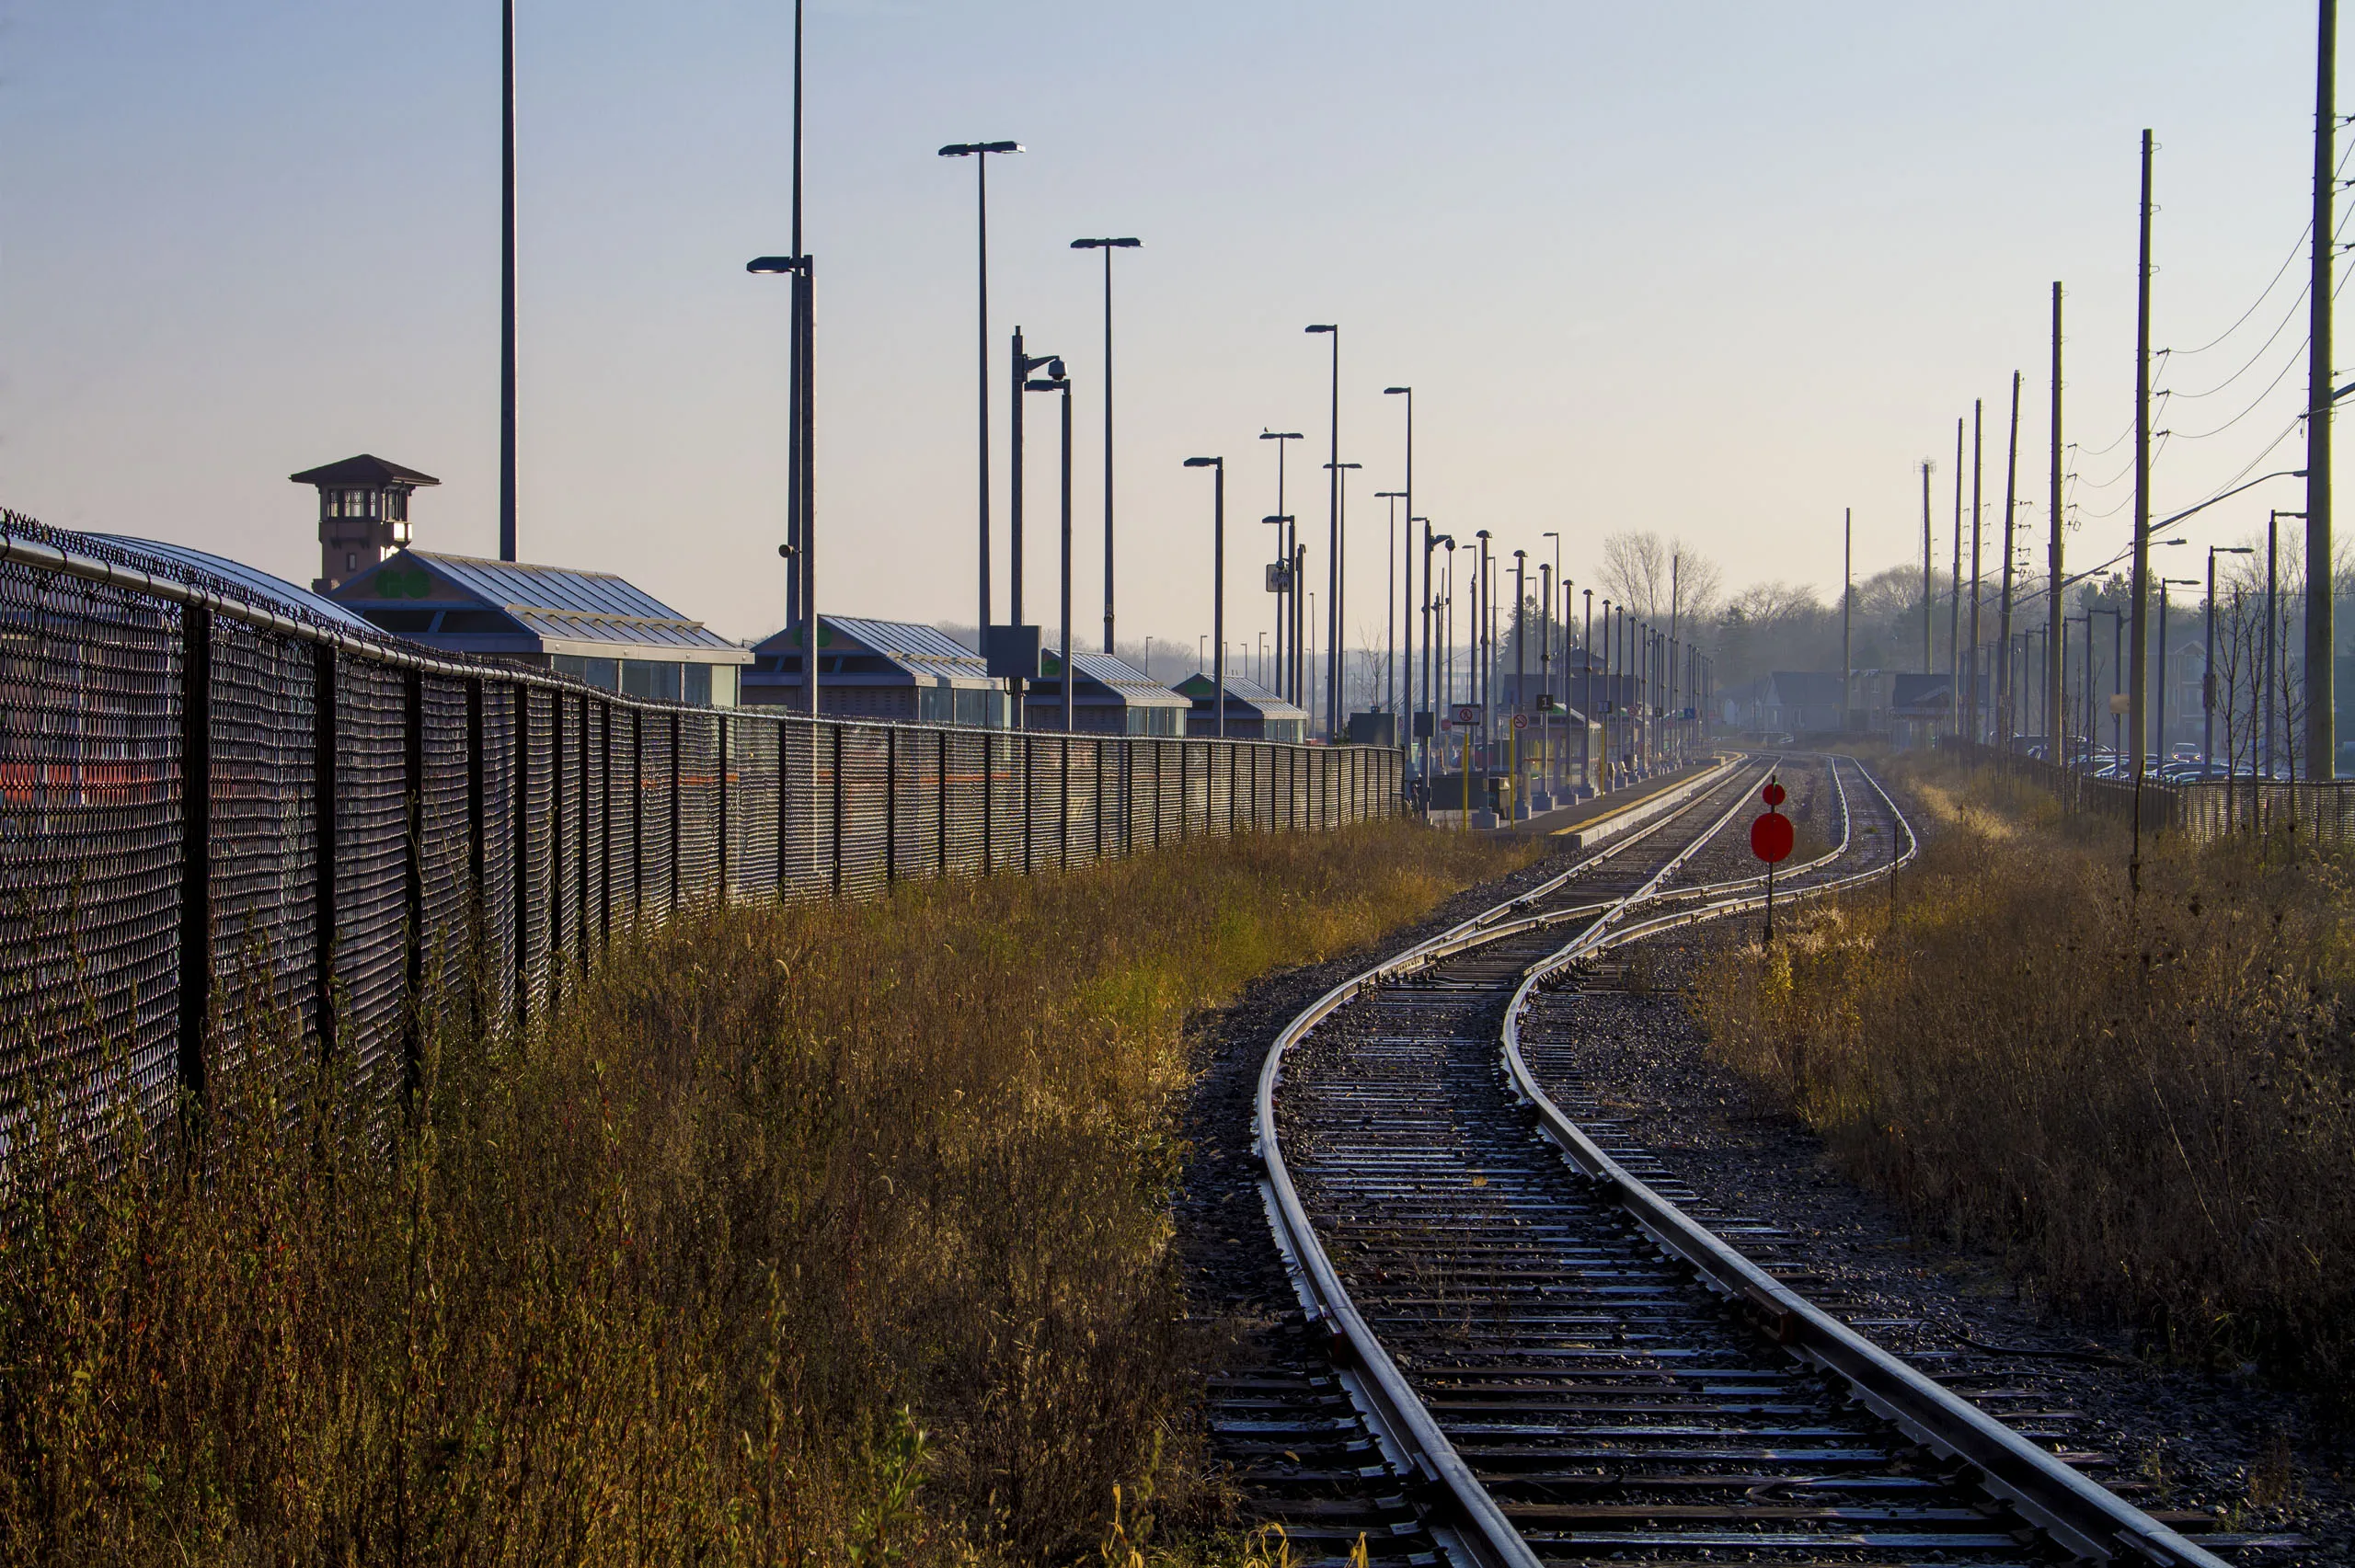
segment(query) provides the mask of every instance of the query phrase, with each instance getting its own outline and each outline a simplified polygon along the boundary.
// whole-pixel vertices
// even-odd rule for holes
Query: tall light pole
[[[1000,141],[950,144],[937,150],[941,157],[972,157],[977,171],[978,346],[978,424],[977,465],[979,544],[978,568],[979,614],[976,635],[985,657],[992,612],[991,575],[991,492],[989,474],[990,420],[989,312],[988,307],[986,172],[989,155],[1021,153],[1024,149],[1018,142]]]
[[[803,4],[796,0],[794,22],[790,256],[758,258],[748,264],[748,272],[792,277],[788,386],[787,541],[781,553],[788,559],[787,623],[800,634],[807,713],[814,719],[820,715],[819,625],[815,603],[816,554],[814,544],[814,262],[805,250],[803,222]],[[511,550],[502,558],[512,560],[511,490],[505,495],[503,542]]]
[[[1291,514],[1278,513],[1263,517],[1262,523],[1277,528],[1275,569],[1281,571],[1281,587],[1276,589],[1277,606],[1272,665],[1263,660],[1262,675],[1273,677],[1266,681],[1267,690],[1286,702],[1291,700],[1288,694],[1290,672],[1286,654],[1286,633],[1292,586],[1292,563],[1288,536],[1294,521]]]
[[[1520,717],[1525,706],[1526,593],[1525,589],[1526,549],[1516,549],[1513,553],[1514,616],[1511,620],[1515,647],[1515,682],[1508,724]],[[1526,816],[1526,803],[1523,797],[1522,782],[1525,775],[1520,746],[1521,729],[1513,727],[1511,747],[1514,773],[1512,810],[1515,820]]]
[[[1216,737],[1224,738],[1226,732],[1225,687],[1225,644],[1223,631],[1223,456],[1186,458],[1183,465],[1189,468],[1210,467],[1214,470],[1213,578],[1213,628],[1211,640],[1213,647],[1214,711],[1216,717]]]
[[[1550,573],[1545,574],[1545,613],[1541,621],[1541,658],[1543,689],[1548,696],[1552,695],[1550,679],[1551,638],[1550,628],[1554,613],[1553,585],[1559,581],[1567,591],[1568,580],[1561,577],[1559,562],[1560,553],[1560,536],[1558,531],[1545,531],[1540,538],[1554,540],[1554,556]],[[1567,698],[1567,656],[1568,649],[1568,626],[1565,623],[1566,702]]]
[[[1447,692],[1439,706],[1445,710],[1455,704],[1455,534],[1439,534],[1439,543],[1448,547],[1448,592],[1441,604],[1446,612],[1446,627],[1442,635],[1442,647],[1446,647],[1446,667],[1442,673],[1442,683]],[[1436,736],[1440,727],[1435,719],[1430,729]]]
[[[1409,386],[1385,387],[1384,395],[1401,395],[1406,399],[1405,475],[1403,494],[1407,511],[1404,588],[1406,608],[1403,671],[1407,686],[1403,706],[1394,704],[1394,715],[1402,711],[1408,715],[1406,743],[1411,755],[1413,745],[1411,715],[1414,707],[1413,679],[1414,592],[1412,530],[1415,523],[1413,496],[1413,389]]]
[[[1385,618],[1385,638],[1384,705],[1392,715],[1394,731],[1396,727],[1397,707],[1396,643],[1396,614],[1397,602],[1398,523],[1397,502],[1407,496],[1404,491],[1376,493],[1375,498],[1390,500],[1388,545],[1385,552],[1390,579],[1386,595]],[[1410,563],[1408,576],[1411,582]]]
[[[1104,344],[1104,578],[1103,601],[1104,651],[1109,657],[1115,653],[1114,594],[1114,443],[1112,280],[1111,260],[1114,250],[1141,247],[1141,240],[1132,236],[1114,238],[1083,238],[1071,242],[1071,249],[1099,249],[1103,254]]]
[[[2168,606],[2168,586],[2200,587],[2199,579],[2180,579],[2162,577],[2158,580],[2160,590],[2160,614],[2158,625],[2157,689],[2154,709],[2154,752],[2162,767],[2166,764],[2166,693],[2169,688],[2167,670]]]
[[[500,450],[500,559],[506,563],[518,561],[516,401],[516,143],[514,0],[502,0],[502,204]],[[796,49],[797,102],[795,179],[798,182],[798,11],[797,7]],[[798,198],[795,205],[796,253],[799,252]]]
[[[1491,573],[1490,530],[1476,530],[1477,552],[1475,577],[1477,601],[1474,636],[1477,656],[1474,661],[1475,700],[1482,705],[1481,730],[1484,749],[1494,746],[1494,586]]]
[[[1302,586],[1294,573],[1298,527],[1285,509],[1285,443],[1303,439],[1301,432],[1280,432],[1263,429],[1258,440],[1276,441],[1278,456],[1278,492],[1275,517],[1281,518],[1280,543],[1287,571],[1287,586],[1279,600],[1278,660],[1283,673],[1278,693],[1286,701],[1304,707],[1292,667],[1299,662],[1298,639],[1298,613]],[[1286,630],[1292,634],[1288,643]]]
[[[2202,749],[2203,777],[2206,768],[2213,762],[2212,732],[2213,711],[2215,705],[2214,642],[2215,576],[2216,556],[2221,554],[2249,555],[2255,553],[2251,546],[2225,547],[2208,546],[2202,692],[2203,722]]]
[[[1073,580],[1072,384],[1061,361],[1052,361],[1049,377],[1025,382],[1025,392],[1060,392],[1061,460],[1060,498],[1061,529],[1060,572],[1062,730],[1068,735],[1074,727],[1075,670],[1073,665]]]
[[[1328,469],[1328,590],[1327,598],[1327,732],[1328,742],[1338,739],[1342,583],[1341,527],[1341,485],[1338,444],[1338,328],[1337,324],[1311,324],[1304,329],[1310,334],[1325,334],[1331,338],[1331,379]]]
[[[1330,470],[1335,522],[1330,569],[1334,579],[1330,596],[1334,602],[1327,610],[1328,634],[1333,639],[1327,652],[1329,676],[1327,695],[1328,719],[1328,740],[1338,743],[1346,729],[1345,644],[1341,605],[1345,602],[1346,473],[1361,469],[1361,464],[1334,462],[1325,465]]]

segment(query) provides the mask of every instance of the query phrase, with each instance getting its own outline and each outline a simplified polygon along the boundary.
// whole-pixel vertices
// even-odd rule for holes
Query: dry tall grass
[[[1166,1250],[1184,1017],[1266,969],[1355,945],[1532,852],[1387,823],[1326,837],[1249,837],[1056,877],[905,887],[886,904],[736,910],[684,921],[617,954],[547,1029],[526,1039],[437,1037],[411,1114],[390,1140],[334,1095],[316,1093],[292,1140],[258,1093],[214,1107],[201,1148],[157,1165],[202,1177],[44,1184],[70,1151],[18,1145],[17,1230],[0,1247],[0,1551],[12,1561],[552,1563],[1034,1562],[1094,1551],[1125,1483],[1121,1555],[1188,1498],[1189,1335]]]
[[[1950,1235],[2006,1249],[2043,1291],[2070,1310],[2137,1324],[2154,1346],[2194,1358],[2253,1358],[2355,1400],[2355,1045],[2349,1045],[2352,899],[2343,867],[2286,843],[2147,846],[2141,897],[2129,890],[2124,835],[2108,826],[2064,819],[2033,790],[1919,763],[1910,781],[1938,829],[1891,900],[1884,887],[1793,913],[1788,942],[1728,952],[1696,991],[1695,1007],[1722,1057],[1820,1128],[1850,1169]]]

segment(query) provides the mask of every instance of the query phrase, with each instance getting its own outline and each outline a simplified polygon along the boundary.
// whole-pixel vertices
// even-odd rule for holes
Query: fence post
[[[201,605],[190,605],[181,612],[181,766],[180,925],[178,957],[178,1070],[181,1088],[195,1101],[200,1114],[206,1089],[203,1049],[213,987],[211,871],[211,612]]]
[[[844,827],[843,727],[838,723],[832,727],[831,853],[831,890],[839,898],[843,890],[843,847]]]
[[[613,836],[615,813],[612,784],[614,711],[611,704],[599,699],[594,706],[600,721],[596,752],[598,762],[601,835],[598,883],[598,944],[601,954],[610,948],[613,897],[612,881],[614,864]]]
[[[896,881],[897,813],[898,729],[896,726],[886,726],[886,777],[885,781],[886,808],[886,883],[888,887]]]
[[[579,830],[580,849],[577,875],[577,967],[584,978],[589,969],[592,924],[591,847],[592,839],[591,800],[591,769],[592,722],[600,707],[585,692],[579,696],[580,721],[577,727],[579,754],[576,760],[576,773],[581,795]],[[595,818],[605,816],[602,807]],[[601,908],[603,900],[601,896],[596,904]],[[602,920],[596,926],[602,932]]]
[[[408,1003],[405,1024],[404,1093],[413,1094],[421,1079],[426,999],[425,961],[427,945],[424,897],[425,818],[424,808],[423,675],[413,667],[404,670],[405,761],[408,852],[406,858],[404,886],[407,927],[405,977]]]
[[[945,879],[949,870],[948,832],[950,795],[948,782],[950,730],[945,727],[936,731],[937,756],[936,789],[938,800],[936,824],[937,874]]]
[[[668,843],[668,895],[665,914],[675,917],[681,908],[682,860],[681,761],[680,756],[681,724],[679,712],[674,707],[668,712],[669,736]]]
[[[547,880],[549,999],[552,1009],[562,995],[562,981],[565,970],[566,932],[562,920],[566,877],[563,858],[566,824],[564,807],[567,701],[561,689],[551,693],[551,721],[549,760],[550,791],[549,842],[550,848],[550,874]]]
[[[717,906],[724,906],[731,902],[729,877],[729,793],[730,738],[729,721],[724,714],[716,715],[718,763],[718,876]]]
[[[312,646],[315,723],[313,738],[314,941],[314,1024],[322,1059],[336,1049],[338,1033],[333,986],[339,899],[336,864],[337,758],[339,754],[337,653],[334,644],[322,641]]]
[[[512,961],[515,986],[514,1018],[519,1032],[529,1025],[529,881],[528,876],[530,830],[528,806],[530,769],[528,687],[519,683],[511,687],[514,730],[511,790],[513,909],[511,918],[513,945]]]
[[[787,805],[787,793],[784,789],[784,741],[790,718],[778,718],[777,723],[777,902],[784,903],[784,890],[795,885],[789,879],[789,866],[794,864],[791,840],[794,836],[794,818]]]
[[[1059,838],[1059,869],[1068,870],[1069,833],[1069,816],[1071,795],[1069,770],[1071,758],[1070,737],[1067,732],[1061,738],[1060,753],[1061,757]]]
[[[484,690],[481,677],[473,675],[466,680],[467,828],[468,831],[468,898],[467,923],[470,975],[479,975],[472,962],[475,948],[487,940],[488,886],[486,879],[486,781],[484,750]],[[472,998],[472,1020],[478,1029],[484,1021],[480,997]]]
[[[631,773],[630,821],[632,859],[632,918],[634,927],[642,923],[646,902],[644,855],[643,852],[644,715],[642,709],[631,708],[630,723],[633,755]]]

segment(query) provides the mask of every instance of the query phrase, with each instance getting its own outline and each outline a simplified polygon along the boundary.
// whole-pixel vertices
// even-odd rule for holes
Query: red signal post
[[[1776,778],[1770,776],[1760,795],[1769,810],[1753,820],[1750,841],[1754,856],[1767,864],[1764,941],[1771,945],[1773,935],[1773,900],[1775,866],[1792,853],[1796,835],[1791,820],[1777,810],[1787,795]]]

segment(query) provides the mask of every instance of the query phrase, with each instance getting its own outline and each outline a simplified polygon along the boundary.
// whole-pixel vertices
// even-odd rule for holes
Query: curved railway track
[[[1257,1445],[1258,1479],[1306,1556],[1342,1555],[1361,1530],[1373,1559],[1488,1565],[1614,1562],[1877,1565],[1897,1562],[2027,1563],[2085,1558],[2211,1566],[2223,1561],[2072,1470],[2069,1432],[2015,1398],[2011,1428],[1863,1339],[1805,1297],[1808,1278],[1782,1265],[1773,1230],[1706,1207],[1585,1101],[1545,1057],[1549,1017],[1614,963],[1614,949],[1675,925],[1755,910],[1765,888],[1725,850],[1775,759],[1739,761],[1685,804],[1541,886],[1334,988],[1280,1034],[1259,1074],[1256,1131],[1267,1216],[1327,1367],[1272,1370],[1258,1387],[1221,1390],[1221,1436],[1230,1453]],[[1824,761],[1814,825],[1830,850],[1777,878],[1776,899],[1870,882],[1913,853],[1913,831],[1887,794],[1851,759]]]

